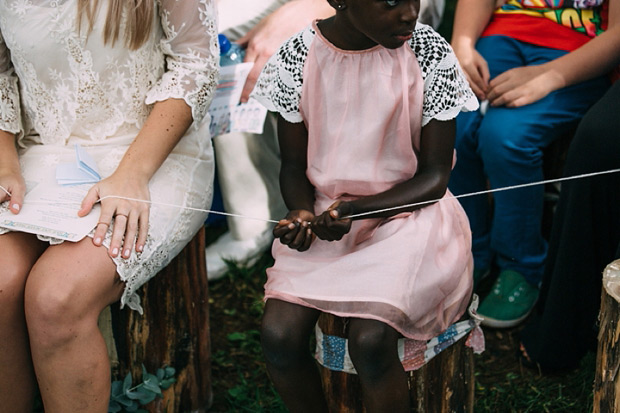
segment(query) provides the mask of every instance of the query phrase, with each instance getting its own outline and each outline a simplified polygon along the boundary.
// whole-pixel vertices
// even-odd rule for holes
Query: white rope
[[[441,198],[387,208],[351,215],[343,218],[356,218],[399,209],[419,206],[452,199],[456,199],[492,193],[517,189],[539,185],[542,185],[592,177],[602,175],[616,173],[620,172],[620,168],[609,170],[583,174],[516,185],[486,190]],[[113,195],[109,195],[102,198],[97,202],[112,198],[120,199],[137,202],[142,202],[154,205],[171,207],[199,212],[254,220],[275,223],[280,222],[276,220],[260,218],[211,210],[178,205],[169,203],[157,202]],[[72,202],[58,202],[55,204],[78,205],[81,203]],[[0,189],[10,196],[12,194],[5,188],[0,185]],[[44,202],[31,202],[34,203],[42,203]],[[49,202],[44,203],[49,204]]]

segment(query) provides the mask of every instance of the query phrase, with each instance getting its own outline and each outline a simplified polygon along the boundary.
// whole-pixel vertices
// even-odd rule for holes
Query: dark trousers
[[[620,257],[620,172],[590,178],[567,181],[562,184],[559,203],[555,214],[539,302],[537,308],[522,334],[522,341],[530,357],[544,368],[559,369],[574,367],[588,350],[596,344],[597,328],[596,324],[600,303],[603,270],[613,260]],[[620,82],[616,82],[608,92],[589,111],[580,123],[573,141],[570,146],[564,172],[568,176],[620,168]]]

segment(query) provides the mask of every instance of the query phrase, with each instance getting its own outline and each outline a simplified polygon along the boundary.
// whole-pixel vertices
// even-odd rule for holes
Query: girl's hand
[[[463,70],[471,88],[480,101],[486,100],[489,89],[489,84],[490,74],[486,60],[482,57],[476,49],[472,47],[459,47],[455,45],[454,48],[454,52]]]
[[[305,210],[293,210],[288,213],[286,218],[280,220],[273,230],[273,235],[280,240],[281,243],[301,252],[307,250],[310,246],[314,238],[311,228],[311,222],[315,217],[312,212]]]
[[[0,203],[7,201],[9,201],[9,210],[14,214],[18,214],[22,207],[26,188],[24,180],[19,170],[5,169],[0,168],[0,185],[8,191],[10,195],[5,192],[4,190],[0,189]]]
[[[543,98],[552,92],[564,86],[561,76],[551,71],[546,70],[544,65],[534,65],[511,69],[499,75],[490,82],[490,89],[488,95],[489,103],[493,106],[520,107],[537,101]]]
[[[137,252],[142,252],[147,239],[150,206],[148,202],[144,202],[115,198],[114,197],[103,199],[107,196],[116,196],[146,201],[150,201],[150,194],[147,183],[115,172],[109,177],[99,182],[92,187],[82,202],[81,208],[77,215],[84,216],[89,213],[96,202],[102,199],[100,216],[93,239],[94,245],[101,246],[105,235],[109,227],[113,225],[111,242],[108,252],[111,257],[117,257],[120,252],[122,258],[129,258],[134,247]]]
[[[316,236],[323,240],[330,241],[340,240],[346,234],[350,231],[352,219],[343,219],[344,216],[350,215],[352,211],[349,202],[337,201],[324,212],[312,221],[312,229]]]

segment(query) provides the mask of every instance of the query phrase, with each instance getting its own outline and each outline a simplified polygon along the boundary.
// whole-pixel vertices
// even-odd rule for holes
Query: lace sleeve
[[[303,121],[299,108],[300,99],[303,81],[303,71],[310,44],[314,38],[315,33],[311,28],[307,28],[285,42],[280,48],[270,59],[261,72],[251,96],[256,99],[270,111],[277,112],[286,120],[292,123],[299,123]]]
[[[478,109],[478,102],[466,79],[450,46],[441,36],[428,26],[418,23],[410,44],[418,60],[424,81],[424,96],[422,126],[426,125],[431,119],[448,120],[455,118],[462,111],[472,111]]]
[[[164,34],[161,44],[162,49],[166,57],[166,71],[160,80],[147,94],[146,103],[149,104],[170,98],[183,98],[191,108],[194,121],[200,121],[206,114],[216,88],[219,69],[219,48],[217,42],[216,10],[214,0],[160,0],[160,19]]]
[[[10,53],[5,43],[1,33],[0,34],[0,130],[17,134],[22,132],[20,118],[20,102],[17,77],[13,69],[10,58]]]

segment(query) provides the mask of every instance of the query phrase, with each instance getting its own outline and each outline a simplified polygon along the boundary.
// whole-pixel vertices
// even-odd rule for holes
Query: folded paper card
[[[66,185],[91,184],[100,181],[101,177],[98,172],[96,163],[92,157],[80,145],[76,144],[75,146],[76,156],[76,162],[59,164],[56,170],[56,178],[59,185]]]

